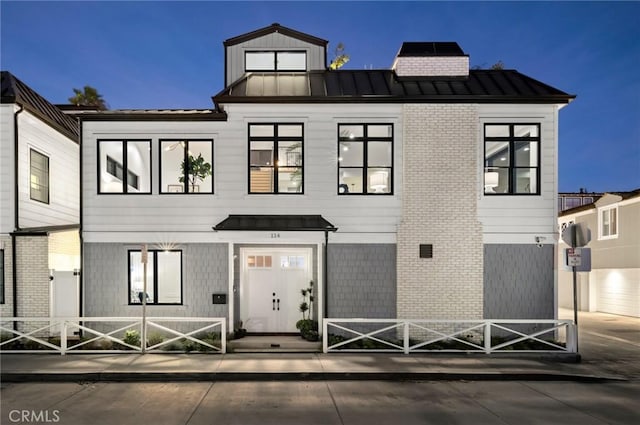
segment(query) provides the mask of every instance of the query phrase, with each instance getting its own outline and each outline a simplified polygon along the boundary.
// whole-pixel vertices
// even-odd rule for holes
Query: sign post
[[[578,351],[578,321],[577,282],[577,267],[582,265],[582,250],[581,248],[588,244],[591,239],[591,233],[584,223],[580,223],[576,224],[572,224],[564,229],[562,232],[562,240],[568,244],[571,248],[568,248],[566,252],[566,264],[572,267],[573,279],[573,296],[574,318],[574,323],[576,327],[576,351]]]
[[[143,283],[142,306],[142,312],[141,335],[141,350],[143,354],[146,352],[146,311],[147,289],[147,271],[148,253],[147,246],[145,243],[142,247],[141,256],[141,261],[143,264]]]

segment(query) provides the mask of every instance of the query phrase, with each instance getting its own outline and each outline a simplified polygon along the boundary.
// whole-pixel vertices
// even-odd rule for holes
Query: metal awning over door
[[[212,228],[215,231],[232,230],[233,231],[317,231],[334,232],[338,229],[320,215],[230,215],[225,219]]]

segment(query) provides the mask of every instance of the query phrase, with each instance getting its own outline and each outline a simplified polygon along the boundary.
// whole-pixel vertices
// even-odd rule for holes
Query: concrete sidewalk
[[[580,312],[579,325],[581,362],[577,362],[569,356],[556,355],[540,356],[503,353],[499,355],[437,353],[404,355],[397,353],[388,354],[380,353],[241,353],[223,354],[68,354],[64,356],[57,354],[0,354],[1,380],[7,382],[151,381],[171,381],[344,380],[530,380],[583,381],[622,380],[640,381],[640,318]],[[561,317],[571,316],[570,310],[560,310]]]
[[[145,381],[211,381],[334,380],[528,380],[535,381],[546,380],[591,382],[609,380],[624,380],[624,376],[601,372],[579,363],[569,363],[558,358],[544,359],[508,356],[464,355],[449,354],[409,355],[375,353],[367,354],[274,353],[216,354],[71,354],[63,356],[52,354],[2,354],[0,358],[3,382],[69,382],[92,381],[134,382]]]

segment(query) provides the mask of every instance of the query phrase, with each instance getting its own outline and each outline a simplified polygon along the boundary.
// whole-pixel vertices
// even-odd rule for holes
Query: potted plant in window
[[[204,159],[200,153],[197,157],[189,154],[187,159],[183,160],[181,164],[181,175],[179,179],[179,183],[185,183],[185,175],[187,176],[190,187],[190,192],[199,192],[199,187],[198,183],[208,177],[212,174],[212,165]]]

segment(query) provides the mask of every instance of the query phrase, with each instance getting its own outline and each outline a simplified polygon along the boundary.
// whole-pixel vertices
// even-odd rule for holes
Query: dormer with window
[[[225,52],[225,88],[247,73],[301,72],[326,69],[326,53],[327,41],[274,23],[267,27],[229,39],[224,42]]]

